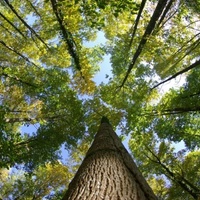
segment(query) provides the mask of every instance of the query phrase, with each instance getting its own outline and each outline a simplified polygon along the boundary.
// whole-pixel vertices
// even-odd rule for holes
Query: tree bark
[[[70,184],[68,190],[62,200],[153,200],[157,199],[149,186],[139,171],[131,157],[112,128],[110,124],[106,122],[102,122],[100,126],[92,145],[88,151],[85,158],[82,163],[74,178]]]

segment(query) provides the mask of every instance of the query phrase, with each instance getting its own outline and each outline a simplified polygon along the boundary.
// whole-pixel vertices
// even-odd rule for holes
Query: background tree
[[[24,173],[24,171],[23,170],[13,171],[12,173],[8,174],[4,177],[2,173],[1,179],[2,183],[1,190],[1,194],[0,198],[3,199],[40,199],[44,198],[49,199],[61,199],[63,195],[63,188],[65,188],[68,184],[72,176],[67,167],[58,162],[53,164],[49,163],[44,166],[41,166],[34,170],[35,171],[31,174]]]

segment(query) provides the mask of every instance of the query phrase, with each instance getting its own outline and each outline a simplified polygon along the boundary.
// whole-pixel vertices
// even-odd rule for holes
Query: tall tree
[[[88,0],[0,0],[0,167],[4,170],[11,167],[21,165],[31,174],[37,167],[59,159],[59,150],[65,146],[73,157],[75,165],[80,164],[96,132],[96,123],[101,115],[107,115],[112,121],[112,126],[122,133],[122,137],[127,139],[135,161],[145,177],[153,186],[156,195],[164,199],[199,199],[199,189],[200,163],[199,149],[200,145],[200,69],[199,55],[200,35],[199,25],[200,11],[200,5],[199,0],[120,0],[114,1]],[[99,68],[99,63],[105,54],[109,55],[112,74],[108,74],[106,84],[96,84],[94,77]],[[89,42],[94,42],[98,32],[105,34],[106,44],[96,45]],[[179,81],[183,84],[168,91],[161,89],[171,82]],[[102,71],[108,66],[102,65]],[[156,187],[159,182],[163,187]],[[173,147],[178,144],[179,150]],[[190,161],[196,164],[191,166]]]
[[[92,144],[86,155],[86,156],[72,181],[69,185],[67,192],[62,200],[74,200],[85,199],[89,200],[108,199],[118,199],[141,200],[152,200],[157,199],[156,197],[138,169],[127,151],[116,134],[113,130],[111,125],[106,117],[102,117],[101,124]]]

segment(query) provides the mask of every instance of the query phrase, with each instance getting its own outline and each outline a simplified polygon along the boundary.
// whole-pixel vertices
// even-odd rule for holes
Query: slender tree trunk
[[[157,199],[149,186],[139,171],[131,157],[127,151],[114,131],[109,123],[104,121],[100,126],[92,145],[88,151],[85,158],[82,163],[74,178],[70,184],[68,190],[63,199],[64,200],[153,200]]]

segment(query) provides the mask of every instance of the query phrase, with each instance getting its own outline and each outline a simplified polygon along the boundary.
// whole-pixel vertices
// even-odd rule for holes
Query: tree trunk
[[[82,163],[74,178],[70,184],[67,192],[63,198],[63,200],[153,200],[157,199],[149,186],[139,171],[131,157],[112,128],[108,122],[104,121],[100,126],[92,145],[88,151],[85,158]]]

